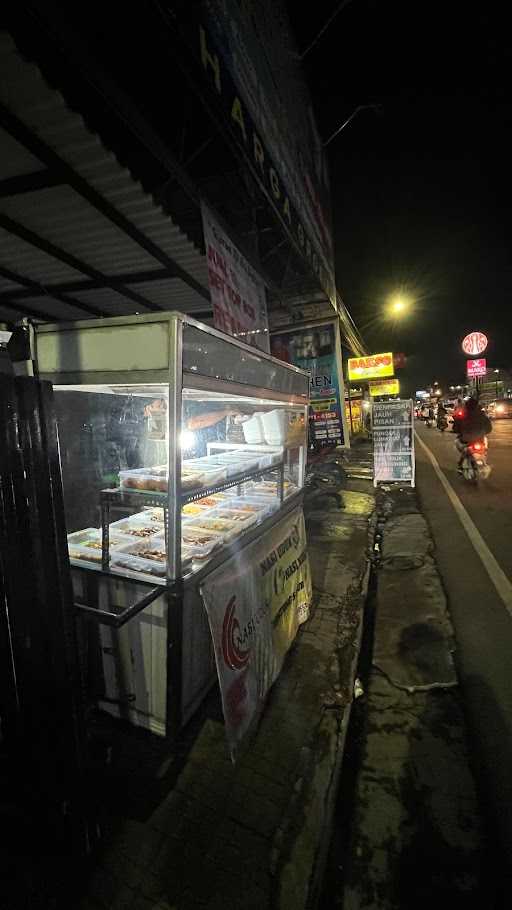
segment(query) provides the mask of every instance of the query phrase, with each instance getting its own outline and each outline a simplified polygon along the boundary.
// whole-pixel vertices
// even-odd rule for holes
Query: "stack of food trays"
[[[263,494],[254,495],[254,484],[246,483],[243,495],[234,496],[232,491],[214,494],[185,505],[182,512],[182,570],[184,574],[202,567],[225,545],[229,544],[249,528],[260,522],[279,507],[279,499],[269,486],[265,486]],[[167,569],[163,508],[151,507],[111,523],[109,527],[110,566],[114,570],[152,577],[165,577]],[[88,528],[68,536],[70,558],[99,564],[102,557],[102,535],[100,529]]]

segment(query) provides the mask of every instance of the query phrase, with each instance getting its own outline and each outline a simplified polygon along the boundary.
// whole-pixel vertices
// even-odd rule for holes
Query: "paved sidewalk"
[[[109,833],[92,872],[80,910],[103,908],[129,910],[206,910],[283,908],[298,910],[314,900],[320,885],[352,697],[368,577],[369,520],[375,504],[370,481],[358,480],[358,489],[344,491],[341,511],[330,496],[313,500],[307,511],[308,540],[314,587],[314,608],[310,620],[302,627],[270,696],[256,735],[235,767],[228,758],[222,722],[210,719],[203,724],[175,785],[143,820],[112,816]],[[357,473],[358,458],[363,470],[369,454],[362,450],[350,453],[349,470]]]
[[[471,771],[470,750],[453,656],[455,645],[443,587],[436,567],[434,548],[428,526],[419,511],[415,491],[397,486],[377,494],[376,588],[371,605],[374,632],[364,682],[366,691],[355,707],[346,756],[354,779],[349,807],[343,807],[345,824],[351,829],[342,833],[345,844],[331,860],[330,892],[322,906],[347,910],[428,910],[437,905],[453,908],[494,907],[492,880],[488,877],[486,847],[475,783]]]

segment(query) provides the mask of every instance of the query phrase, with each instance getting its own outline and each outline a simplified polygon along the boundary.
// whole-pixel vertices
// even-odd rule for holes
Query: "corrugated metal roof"
[[[27,150],[31,143],[3,117],[4,129],[0,130],[0,182],[29,175],[23,192],[4,184],[0,198],[0,270],[0,318],[13,319],[13,313],[23,315],[23,307],[56,318],[84,318],[81,303],[109,316],[152,308],[177,309],[189,311],[209,309],[207,266],[203,255],[102,144],[99,138],[88,130],[81,116],[68,108],[60,94],[48,86],[36,66],[22,59],[8,33],[0,33],[0,103],[34,136],[60,157],[102,200],[83,191],[83,185],[69,179],[69,170],[61,171],[62,184],[55,186],[57,170],[49,166],[50,185],[32,189],[29,181],[33,175],[44,177],[49,168],[43,156]],[[61,289],[54,286],[80,282],[82,287]],[[169,260],[185,273],[175,278]],[[142,272],[145,281],[129,280]],[[52,296],[52,292],[62,294],[63,300]],[[170,276],[161,276],[167,267]]]

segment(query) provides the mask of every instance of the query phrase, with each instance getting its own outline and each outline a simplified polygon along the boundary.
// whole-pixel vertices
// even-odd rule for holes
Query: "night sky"
[[[383,2],[379,0],[351,0],[304,61],[321,135],[326,138],[361,104],[382,104],[382,114],[362,110],[328,147],[331,175],[337,284],[371,351],[390,349],[406,352],[408,359],[402,386],[409,393],[436,380],[443,384],[463,382],[465,361],[459,343],[466,331],[483,330],[491,340],[487,354],[489,366],[512,367],[512,263],[510,252],[512,149],[511,51],[504,4],[472,5],[460,2]],[[318,0],[313,4],[287,3],[299,50],[305,49],[338,5],[340,0]],[[399,288],[410,291],[416,299],[414,314],[396,327],[382,318],[387,294]]]

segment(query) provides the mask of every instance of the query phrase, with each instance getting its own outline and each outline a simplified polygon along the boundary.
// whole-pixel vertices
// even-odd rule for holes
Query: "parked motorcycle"
[[[484,480],[488,478],[491,472],[491,468],[487,463],[487,457],[488,445],[487,437],[469,443],[465,443],[457,439],[457,450],[462,453],[462,457],[460,468],[462,475],[467,482],[477,485],[480,480]]]

